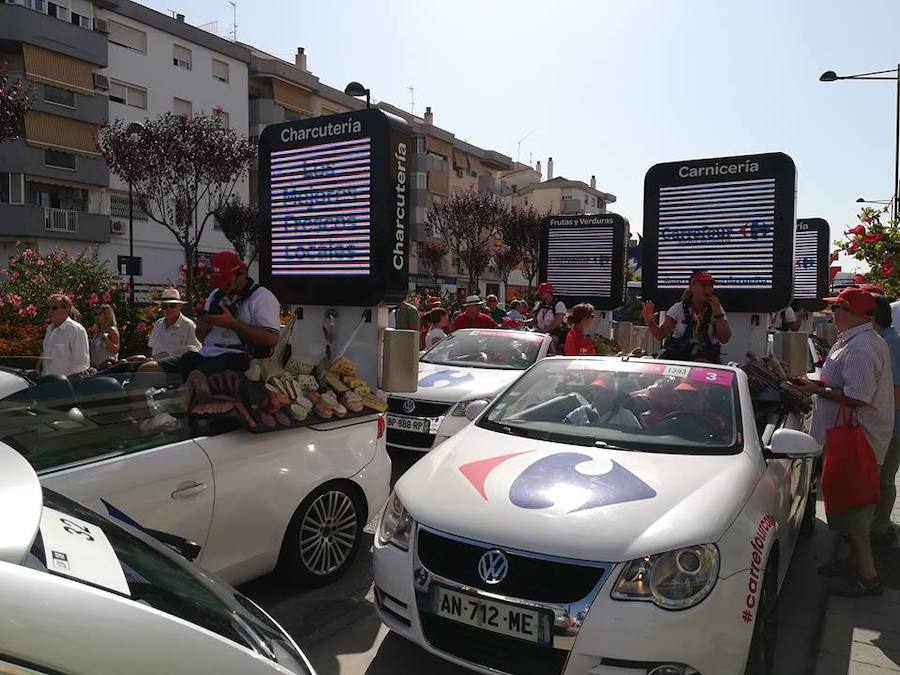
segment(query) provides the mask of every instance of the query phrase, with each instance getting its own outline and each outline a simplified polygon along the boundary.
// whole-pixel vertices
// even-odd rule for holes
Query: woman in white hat
[[[179,290],[170,287],[164,290],[158,302],[163,312],[163,316],[155,322],[148,341],[149,348],[154,359],[170,356],[179,356],[188,351],[199,351],[201,344],[195,335],[196,325],[191,319],[182,315],[181,308],[184,303],[180,298]]]

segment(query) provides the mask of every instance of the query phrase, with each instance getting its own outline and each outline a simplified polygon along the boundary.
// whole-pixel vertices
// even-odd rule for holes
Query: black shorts
[[[211,357],[204,356],[197,352],[189,351],[179,356],[167,357],[157,360],[159,366],[165,373],[178,374],[185,380],[192,371],[199,370],[207,375],[218,373],[230,370],[241,373],[248,369],[252,358],[250,354],[245,353],[231,352]]]

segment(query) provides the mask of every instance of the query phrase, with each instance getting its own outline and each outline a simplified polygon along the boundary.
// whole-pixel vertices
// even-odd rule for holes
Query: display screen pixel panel
[[[336,275],[362,276],[371,273],[371,141],[368,137],[295,149],[272,151],[270,160],[271,266],[273,276]]]
[[[819,311],[827,305],[822,298],[828,295],[829,287],[828,269],[830,264],[829,245],[830,229],[827,221],[819,218],[797,220],[795,246],[794,298],[802,308],[812,311]]]

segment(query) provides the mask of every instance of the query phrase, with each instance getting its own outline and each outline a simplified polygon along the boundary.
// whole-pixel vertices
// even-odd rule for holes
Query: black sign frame
[[[611,263],[611,291],[609,296],[601,296],[581,294],[576,295],[555,293],[555,297],[568,306],[580,303],[589,303],[599,310],[611,310],[623,305],[625,301],[625,293],[627,222],[621,215],[612,213],[566,216],[562,215],[546,217],[541,226],[539,269],[539,282],[547,282],[549,260],[548,249],[550,229],[573,229],[587,227],[609,226],[613,231],[613,247]]]
[[[660,188],[700,185],[719,182],[773,178],[775,182],[775,197],[773,241],[773,270],[772,289],[722,289],[716,291],[726,311],[736,312],[759,313],[778,311],[790,303],[793,290],[795,214],[796,208],[796,168],[792,159],[784,153],[766,153],[760,154],[670,162],[654,165],[646,174],[644,196],[642,295],[644,299],[654,301],[661,311],[680,300],[683,291],[688,285],[689,273],[685,274],[684,289],[658,289],[658,270],[660,199]]]
[[[829,277],[830,259],[830,227],[828,222],[821,218],[811,218],[807,219],[797,219],[796,232],[815,230],[817,235],[816,254],[816,277],[817,299],[801,298],[795,298],[794,300],[799,308],[809,311],[822,311],[827,307],[827,303],[821,299],[830,295],[830,281]]]
[[[408,293],[410,235],[411,185],[415,148],[406,122],[377,109],[366,109],[271,125],[264,129],[259,139],[258,194],[260,235],[259,254],[260,282],[272,290],[282,302],[291,304],[372,306],[399,301]],[[331,275],[272,275],[271,186],[271,155],[273,151],[295,149],[368,137],[371,142],[370,237],[370,265],[368,274],[357,276]]]

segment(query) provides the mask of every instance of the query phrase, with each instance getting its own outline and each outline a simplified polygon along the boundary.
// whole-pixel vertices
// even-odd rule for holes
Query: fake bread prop
[[[388,408],[387,403],[372,394],[362,394],[361,399],[364,407],[379,412],[386,412]]]
[[[341,398],[342,403],[351,413],[358,413],[362,412],[364,405],[363,407],[362,397],[354,391],[347,391]]]
[[[354,377],[357,375],[356,365],[347,357],[341,357],[332,363],[327,369],[329,371],[341,377],[349,376]]]
[[[333,372],[326,371],[323,376],[323,383],[332,389],[336,394],[342,394],[349,389],[342,381],[339,375]]]

